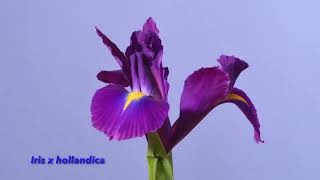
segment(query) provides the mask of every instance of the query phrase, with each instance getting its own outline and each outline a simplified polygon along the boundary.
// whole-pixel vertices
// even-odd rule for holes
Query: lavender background
[[[97,25],[123,49],[128,45],[131,32],[140,28],[148,16],[152,16],[158,24],[165,49],[164,64],[170,67],[169,81],[171,85],[169,100],[171,105],[170,116],[173,122],[178,115],[179,101],[184,79],[195,70],[201,67],[217,65],[216,59],[221,54],[233,54],[246,60],[251,66],[239,78],[236,85],[246,91],[257,107],[262,126],[262,136],[266,143],[257,145],[253,140],[253,131],[245,117],[233,104],[227,104],[219,107],[209,114],[201,124],[174,149],[174,160],[175,176],[176,180],[211,179],[282,180],[319,179],[320,156],[319,129],[320,98],[319,91],[320,29],[319,20],[320,14],[318,1],[273,0],[265,1],[194,1],[172,0],[160,1],[140,0],[134,1],[80,0],[68,1],[20,0],[0,0],[0,98],[1,123],[0,128],[0,179],[76,179],[80,180],[93,179],[115,180],[120,179],[147,179],[147,164],[145,159],[146,143],[144,137],[121,142],[108,141],[106,137],[91,127],[89,106],[94,91],[104,85],[94,78],[97,72],[104,69],[118,69],[117,64],[95,33],[93,26]],[[34,166],[29,163],[32,155],[53,156],[75,155],[83,157],[94,155],[106,158],[107,162],[104,166],[89,165],[83,166]]]

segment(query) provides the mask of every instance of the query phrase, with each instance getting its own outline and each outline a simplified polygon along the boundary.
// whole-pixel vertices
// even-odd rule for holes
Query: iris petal
[[[243,112],[254,128],[254,139],[257,143],[262,142],[260,135],[260,125],[257,114],[256,110],[253,104],[247,95],[241,90],[236,88],[232,88],[229,95],[220,103],[230,102],[233,103],[239,107],[242,112]]]
[[[134,81],[139,81],[140,89],[143,93],[153,96],[153,97],[167,99],[167,95],[169,87],[169,85],[167,81],[168,69],[164,69],[162,65],[163,45],[162,47],[161,41],[158,35],[159,32],[154,21],[150,17],[146,22],[142,31],[136,31],[132,33],[130,46],[126,50],[126,56],[128,60],[130,58],[132,79],[133,83],[133,87],[137,87],[136,82]],[[138,68],[133,68],[134,64]],[[135,72],[138,75],[134,75]]]
[[[254,128],[254,138],[256,142],[263,142],[260,137],[260,126],[255,108],[251,101],[245,93],[239,89],[233,87],[236,79],[242,70],[246,68],[247,64],[242,60],[232,57],[226,57],[222,56],[221,60],[222,68],[215,67],[213,68],[203,68],[195,72],[186,79],[181,98],[180,107],[180,116],[173,125],[172,129],[172,133],[169,144],[167,148],[168,152],[187,135],[214,107],[227,102],[231,102],[237,105],[250,121]]]
[[[141,89],[141,92],[146,93],[144,94],[152,95],[152,92],[155,87],[153,82],[151,80],[150,70],[148,66],[143,62],[143,58],[141,52],[136,52],[136,59],[138,68],[138,72]]]
[[[202,114],[206,112],[214,106],[218,99],[222,98],[226,96],[228,91],[227,90],[229,86],[229,80],[227,74],[223,72],[220,68],[216,67],[211,68],[202,68],[189,76],[185,82],[184,88],[181,96],[180,109],[181,113],[187,112],[191,112],[199,114]]]
[[[147,96],[140,96],[137,98],[131,98],[130,102],[126,105],[130,93],[120,85],[111,84],[107,86],[98,90],[95,94],[92,101],[91,107],[92,119],[92,123],[95,128],[103,132],[111,139],[121,140],[130,138],[143,136],[147,133],[154,132],[161,127],[167,117],[169,106],[167,102],[159,100],[157,100]]]
[[[107,83],[112,83],[119,84],[125,87],[126,87],[130,85],[130,83],[126,78],[124,75],[122,70],[116,70],[114,71],[101,71],[97,74],[97,78],[101,81]]]
[[[130,60],[131,68],[130,66],[131,70],[131,74],[132,80],[131,78],[132,83],[132,87],[133,91],[140,91],[141,89],[140,90],[140,85],[138,73],[137,70],[138,72],[138,65],[137,67],[136,63],[137,65],[136,58],[135,54],[131,54],[129,58]]]
[[[219,100],[227,96],[228,91],[229,87],[229,81],[228,74],[224,72],[221,68],[214,67],[212,68],[203,68],[195,72],[187,78],[185,82],[183,91],[181,96],[180,109],[180,115],[174,124],[172,128],[172,136],[170,140],[169,150],[185,137],[214,107],[218,104]]]
[[[150,17],[149,17],[143,26],[143,31],[147,31],[152,32],[156,34],[160,33],[159,32],[158,28],[157,28],[156,24],[152,18]]]
[[[218,59],[218,61],[221,65],[224,71],[228,73],[230,80],[230,89],[233,87],[237,78],[243,70],[245,70],[248,66],[248,64],[244,61],[240,59],[233,56],[229,56],[223,55]]]
[[[167,79],[168,73],[169,73],[167,69],[167,73],[166,75],[166,71],[162,66],[161,60],[162,61],[163,50],[160,50],[157,55],[155,59],[152,62],[152,64],[150,68],[154,78],[157,84],[159,90],[162,97],[162,98],[167,99],[168,90],[169,86]]]
[[[114,43],[105,35],[96,27],[95,27],[98,35],[102,40],[105,45],[110,51],[111,53],[114,57],[122,69],[124,74],[129,81],[131,81],[131,79],[130,64],[129,59],[127,59],[124,53],[119,49],[115,43]]]
[[[106,36],[96,27],[96,31],[99,36],[99,38],[100,36],[103,42],[108,48],[111,52],[112,54],[120,65],[121,66],[123,66],[124,63],[126,63],[126,58],[123,52],[121,52],[121,50]]]

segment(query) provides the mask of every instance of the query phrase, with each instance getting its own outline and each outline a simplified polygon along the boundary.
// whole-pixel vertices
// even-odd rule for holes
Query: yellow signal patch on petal
[[[242,102],[248,105],[249,105],[245,99],[240,96],[236,94],[231,94],[233,93],[229,94],[226,98],[226,100],[237,100]]]
[[[126,99],[126,102],[124,106],[123,111],[127,109],[126,108],[130,105],[132,101],[136,101],[140,99],[145,96],[143,93],[139,92],[132,92],[130,93],[129,93]]]

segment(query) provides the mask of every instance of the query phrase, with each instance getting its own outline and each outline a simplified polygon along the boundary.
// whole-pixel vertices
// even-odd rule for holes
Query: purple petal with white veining
[[[156,87],[153,81],[152,82],[152,77],[151,75],[149,66],[144,63],[143,56],[141,52],[136,52],[135,55],[138,68],[139,81],[140,83],[141,92],[148,95],[152,95],[152,90],[153,92],[155,87]]]
[[[157,84],[159,90],[161,94],[161,98],[162,97],[165,99],[167,99],[167,95],[169,86],[167,79],[167,75],[165,70],[162,66],[162,58],[163,52],[164,51],[160,50],[157,55],[155,59],[153,60],[150,68],[153,76]]]
[[[103,132],[111,139],[121,140],[130,138],[143,136],[147,133],[154,132],[160,128],[164,122],[168,115],[169,106],[167,102],[161,100],[157,100],[147,96],[144,96],[137,100],[134,100],[125,108],[127,97],[129,92],[119,85],[112,84],[98,90],[95,94],[92,101],[91,107],[92,119],[92,123],[95,128]]]
[[[167,81],[168,69],[164,69],[162,66],[162,61],[163,47],[160,39],[158,35],[159,32],[154,21],[150,17],[146,22],[142,31],[136,31],[132,33],[130,46],[126,50],[126,55],[127,59],[130,59],[131,66],[131,70],[133,86],[140,91],[148,95],[150,95],[156,98],[167,99],[167,95],[169,87],[169,85]]]
[[[138,69],[136,68],[138,68],[136,59],[136,55],[135,54],[131,54],[130,57],[129,56],[131,67],[130,65],[131,70],[130,68],[131,74],[132,90],[135,91],[140,91],[141,89],[140,90],[140,85],[138,73]]]

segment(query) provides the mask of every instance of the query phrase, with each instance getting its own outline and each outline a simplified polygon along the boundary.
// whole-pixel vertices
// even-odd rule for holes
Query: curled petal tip
[[[222,69],[227,73],[228,73],[229,77],[231,82],[230,89],[234,86],[236,80],[242,71],[246,69],[249,65],[244,61],[234,56],[221,55],[218,60],[218,61],[221,65]]]
[[[265,142],[261,139],[260,134],[261,133],[255,132],[254,135],[254,139],[257,144],[259,143],[263,143]]]
[[[218,61],[225,70],[225,68],[228,69],[232,69],[237,68],[234,70],[237,70],[241,72],[243,70],[249,67],[248,63],[245,61],[241,59],[234,56],[222,55],[221,55],[218,60]]]

